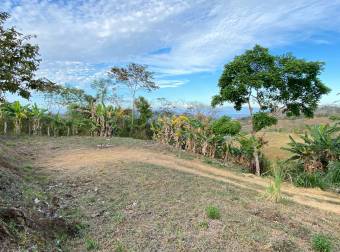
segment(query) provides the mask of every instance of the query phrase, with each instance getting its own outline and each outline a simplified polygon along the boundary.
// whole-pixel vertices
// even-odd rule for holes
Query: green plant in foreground
[[[321,234],[317,234],[312,237],[312,246],[315,251],[324,252],[330,252],[332,248],[332,245],[330,239],[325,235]]]
[[[282,198],[281,190],[281,186],[283,181],[284,176],[282,167],[278,164],[274,164],[272,170],[273,176],[273,180],[266,190],[267,196],[267,198],[275,202],[279,202]]]
[[[97,250],[99,247],[98,243],[94,240],[90,238],[87,238],[85,241],[85,245],[87,250],[89,251],[93,250]]]
[[[220,210],[216,207],[212,206],[208,206],[206,209],[206,213],[208,217],[208,218],[213,219],[220,219]]]

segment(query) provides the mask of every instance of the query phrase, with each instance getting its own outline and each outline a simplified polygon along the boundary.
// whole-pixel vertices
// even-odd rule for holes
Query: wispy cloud
[[[90,77],[105,71],[108,65],[120,64],[134,61],[150,65],[155,72],[172,76],[178,76],[176,81],[168,81],[166,76],[160,79],[161,87],[174,87],[185,84],[185,80],[180,80],[180,75],[213,70],[231,58],[237,53],[257,43],[272,47],[312,38],[314,33],[324,30],[340,31],[340,0],[325,1],[297,0],[280,1],[226,0],[102,0],[69,1],[27,0],[1,0],[0,8],[11,13],[11,23],[24,32],[37,35],[36,41],[40,45],[43,61],[40,72],[55,81],[66,83],[81,82],[86,83]]]

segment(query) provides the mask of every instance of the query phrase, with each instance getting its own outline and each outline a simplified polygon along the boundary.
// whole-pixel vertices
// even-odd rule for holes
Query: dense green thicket
[[[291,179],[296,185],[306,187],[316,187],[325,188],[330,186],[339,187],[340,183],[340,128],[337,123],[331,126],[329,125],[319,125],[311,127],[307,127],[307,131],[302,135],[300,135],[301,140],[297,141],[291,137],[291,141],[285,149],[291,152],[294,155],[287,161],[291,164],[287,167],[291,167],[287,171]]]

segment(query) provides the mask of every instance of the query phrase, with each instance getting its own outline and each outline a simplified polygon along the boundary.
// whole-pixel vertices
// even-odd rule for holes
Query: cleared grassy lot
[[[58,213],[68,219],[77,219],[80,223],[80,236],[64,241],[62,249],[73,251],[95,250],[104,251],[208,251],[312,251],[311,239],[316,234],[324,234],[330,237],[334,251],[340,251],[340,216],[334,213],[298,204],[290,200],[286,200],[278,204],[274,204],[266,200],[261,192],[265,189],[259,184],[249,184],[250,189],[245,187],[247,181],[237,180],[244,178],[250,180],[254,177],[234,172],[239,168],[232,166],[217,169],[241,176],[219,180],[225,174],[213,174],[203,169],[209,166],[209,162],[197,160],[193,155],[177,151],[149,142],[120,138],[106,139],[86,137],[58,138],[38,138],[3,139],[6,144],[29,159],[35,172],[47,178],[44,185],[47,192],[60,198],[60,207]],[[220,214],[219,218],[210,219],[207,214],[207,207],[216,207]],[[334,208],[340,208],[338,195],[331,194]],[[195,174],[188,169],[196,168],[199,173]],[[320,203],[323,196],[320,191]],[[182,171],[177,167],[184,167]]]

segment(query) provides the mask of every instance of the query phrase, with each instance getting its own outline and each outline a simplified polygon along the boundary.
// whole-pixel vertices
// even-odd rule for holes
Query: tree
[[[148,102],[144,97],[140,96],[139,98],[135,100],[135,105],[139,113],[139,117],[140,123],[142,127],[146,127],[145,126],[150,118],[151,118],[153,114],[152,111],[151,106]]]
[[[151,91],[159,88],[154,81],[153,73],[147,70],[147,66],[131,63],[125,68],[119,67],[112,67],[109,73],[109,76],[114,79],[118,82],[123,84],[128,87],[129,90],[132,97],[132,116],[131,123],[133,127],[134,121],[135,99],[137,91],[143,89],[149,91]]]
[[[319,77],[323,69],[324,63],[320,62],[307,61],[302,59],[298,59],[290,54],[279,56],[274,56],[270,54],[268,49],[257,45],[251,50],[247,50],[244,54],[237,56],[229,63],[225,65],[224,70],[218,84],[219,88],[219,94],[213,97],[212,104],[214,106],[228,102],[233,103],[235,110],[240,110],[247,103],[252,123],[252,134],[254,138],[257,131],[276,123],[275,117],[280,113],[284,113],[289,116],[293,115],[298,116],[302,114],[308,117],[312,117],[315,110],[322,95],[326,94],[331,90],[323,84]],[[256,169],[256,174],[260,176],[259,150],[254,147],[254,158]],[[253,106],[257,106],[262,114],[254,113]]]
[[[104,78],[100,78],[102,79],[95,79],[91,84],[91,88],[95,90],[96,92],[96,96],[97,100],[104,104],[107,102],[112,102],[110,103],[118,104],[119,98],[116,93],[116,87],[114,81],[113,83],[111,79]]]
[[[35,73],[38,68],[40,62],[39,55],[39,49],[37,45],[33,45],[28,42],[32,37],[31,35],[25,36],[17,31],[13,27],[9,28],[4,28],[4,23],[9,17],[8,13],[0,12],[0,100],[4,100],[4,94],[7,92],[18,94],[24,98],[29,99],[31,90],[44,90],[53,86],[53,83],[45,79],[35,79]]]

